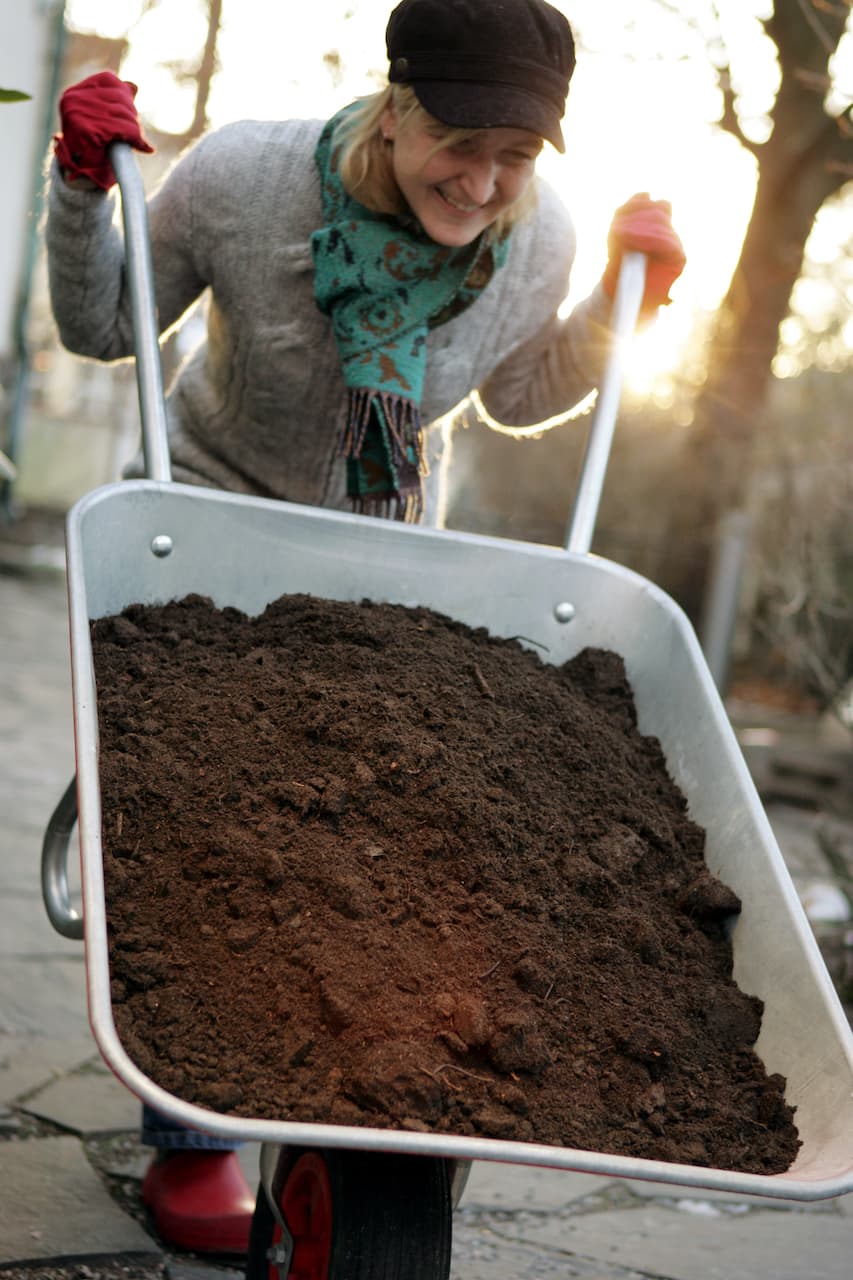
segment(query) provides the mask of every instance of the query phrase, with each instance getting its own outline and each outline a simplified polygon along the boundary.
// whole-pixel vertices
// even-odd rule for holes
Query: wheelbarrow
[[[171,481],[144,198],[136,164],[128,148],[116,144],[111,155],[120,184],[131,290],[146,479],[101,486],[76,503],[67,518],[67,557],[77,773],[49,823],[43,847],[43,897],[52,924],[64,937],[85,938],[89,1018],[100,1052],[117,1077],[142,1101],[181,1125],[230,1139],[261,1142],[260,1183],[248,1267],[248,1276],[443,1280],[449,1273],[451,1214],[473,1160],[508,1162],[789,1200],[812,1200],[853,1191],[853,1038],[691,625],[675,603],[649,580],[589,552],[620,397],[624,348],[636,325],[646,261],[627,255],[615,300],[615,348],[600,390],[565,546],[558,548],[417,526],[182,485]],[[691,818],[705,829],[708,870],[735,891],[744,905],[731,930],[735,982],[764,1003],[764,1015],[756,1050],[768,1072],[784,1075],[802,1146],[787,1172],[762,1175],[509,1140],[233,1116],[192,1105],[155,1084],[131,1060],[117,1034],[111,1009],[98,764],[98,734],[90,623],[134,604],[161,604],[194,592],[253,616],[284,593],[424,606],[500,637],[530,636],[554,664],[563,664],[588,645],[620,653],[634,692],[640,731],[659,738],[672,777],[687,799]],[[68,845],[76,822],[81,856],[82,914],[71,905],[67,871]]]

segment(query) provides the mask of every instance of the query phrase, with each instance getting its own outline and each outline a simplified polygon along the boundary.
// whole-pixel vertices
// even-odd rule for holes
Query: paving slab
[[[48,1083],[65,1073],[93,1059],[96,1049],[91,1036],[75,1037],[64,1039],[31,1034],[22,1036],[0,1036],[0,1105],[6,1105]]]
[[[816,827],[816,838],[825,856],[837,875],[847,883],[853,881],[853,823],[841,820],[825,813],[820,818]]]
[[[842,1216],[853,1218],[853,1193],[839,1197],[832,1202]]]
[[[84,964],[82,953],[75,957],[63,958],[32,958],[23,960],[16,957],[0,957],[0,1034],[8,1035],[43,1034],[47,1032],[57,1037],[79,1038],[88,1030]]]
[[[572,1203],[603,1190],[612,1180],[599,1176],[525,1165],[480,1161],[474,1162],[461,1202],[462,1207],[515,1212],[524,1209],[547,1211],[563,1209]]]
[[[21,716],[20,727],[10,723],[8,700],[0,689],[0,705],[4,709],[0,727],[0,748],[4,761],[2,788],[10,818],[3,828],[2,839],[12,861],[3,867],[4,880],[15,874],[28,879],[34,875],[38,879],[42,840],[48,822],[74,773],[75,765],[72,742],[72,716],[59,718],[55,708],[27,706]],[[32,727],[40,721],[40,729]]]
[[[506,1224],[497,1217],[462,1210],[455,1218],[451,1270],[451,1280],[644,1280],[633,1268],[606,1265],[595,1259],[575,1255],[563,1248],[531,1243],[506,1238]]]
[[[853,1251],[853,1223],[841,1213],[830,1215],[783,1213],[765,1211],[698,1213],[643,1204],[632,1211],[611,1211],[571,1217],[555,1215],[520,1215],[507,1224],[506,1237],[532,1247],[563,1248],[567,1253],[610,1265],[628,1267],[669,1280],[850,1280]]]
[[[3,783],[3,793],[9,804],[9,797],[14,796],[14,824],[25,831],[27,838],[8,849],[14,860],[10,869],[29,878],[34,874],[38,878],[42,839],[49,820],[74,773],[75,767],[74,757],[69,744],[68,751],[62,751],[63,764],[47,771],[43,765],[26,768],[19,764],[14,773],[7,771]],[[26,731],[22,729],[17,735],[10,735],[0,732],[0,752],[4,759],[4,767]],[[56,742],[45,743],[38,750],[57,754],[60,743]],[[69,718],[67,734],[63,731],[60,742],[70,741],[71,725]],[[4,879],[8,874],[10,868],[4,868]],[[0,706],[4,702],[0,694]]]
[[[0,933],[0,957],[15,957],[20,961],[31,960],[45,961],[56,960],[83,960],[83,942],[64,938],[52,928],[43,905],[40,893],[12,891],[1,894],[9,916]],[[72,904],[79,907],[72,897]]]
[[[817,834],[820,817],[816,812],[778,803],[770,802],[765,807],[768,819],[784,858],[787,869],[793,878],[816,879],[831,878],[832,868],[820,843]]]
[[[152,1157],[152,1150],[127,1137],[127,1146],[115,1151],[108,1151],[99,1166],[109,1176],[128,1182],[142,1182]],[[135,1132],[133,1139],[137,1137]]]
[[[81,1143],[74,1137],[56,1137],[20,1142],[4,1142],[0,1149],[0,1263],[57,1261],[125,1255],[159,1259],[161,1250],[139,1224],[116,1205],[87,1161]]]
[[[16,1112],[4,1106],[0,1105],[0,1138],[4,1138],[14,1136],[22,1130],[24,1122],[21,1116]]]
[[[133,1094],[111,1075],[97,1070],[63,1077],[49,1085],[27,1100],[23,1109],[28,1113],[49,1121],[82,1136],[130,1131],[138,1129],[140,1120],[140,1103]]]

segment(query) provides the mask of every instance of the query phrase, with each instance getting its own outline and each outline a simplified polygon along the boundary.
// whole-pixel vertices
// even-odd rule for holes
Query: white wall
[[[61,0],[0,0],[0,88],[21,90],[32,95],[32,101],[0,105],[0,359],[10,353],[13,340],[13,323],[24,264],[28,233],[31,224],[35,166],[40,166],[47,96],[50,91],[51,64],[57,19],[62,7]]]

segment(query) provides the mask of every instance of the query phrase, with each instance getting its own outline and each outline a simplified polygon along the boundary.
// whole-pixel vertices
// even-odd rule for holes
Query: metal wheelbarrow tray
[[[173,484],[149,435],[145,454],[157,479],[110,484],[81,499],[68,516],[67,547],[80,844],[90,1022],[101,1053],[116,1075],[140,1098],[174,1121],[226,1137],[303,1147],[350,1148],[445,1157],[455,1161],[496,1160],[790,1199],[815,1199],[853,1191],[853,1038],[693,631],[676,604],[648,581],[619,565],[588,555],[592,518],[579,498],[567,550],[420,527]],[[672,776],[687,798],[690,815],[707,833],[706,858],[710,871],[738,894],[744,905],[733,926],[734,980],[765,1003],[757,1051],[768,1072],[783,1074],[803,1146],[789,1171],[768,1177],[545,1145],[404,1131],[238,1118],[198,1108],[164,1091],[134,1066],[117,1036],[111,1009],[102,855],[96,698],[89,623],[136,603],[159,604],[197,592],[253,616],[284,593],[425,606],[498,636],[527,636],[546,648],[548,660],[561,665],[587,645],[620,653],[634,692],[640,731],[659,738]],[[46,840],[45,900],[54,925],[69,936],[81,934],[79,918],[70,908],[61,855],[75,818],[71,789]],[[140,396],[146,433],[146,368],[140,370]],[[615,394],[604,381],[599,405]]]

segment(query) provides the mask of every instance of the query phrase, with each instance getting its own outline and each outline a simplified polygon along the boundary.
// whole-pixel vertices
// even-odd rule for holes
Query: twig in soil
[[[462,1067],[452,1063],[440,1064],[437,1069],[436,1074],[449,1070],[455,1071],[473,1079],[488,1084],[493,1082],[488,1078],[482,1076]]]
[[[434,1072],[420,1066],[419,1070],[428,1076],[440,1086],[458,1094],[462,1091],[462,1086],[451,1081],[442,1079],[438,1072]],[[443,1067],[438,1070],[445,1069]]]
[[[494,699],[495,695],[488,683],[479,665],[474,664],[473,671],[476,681],[482,693],[489,698]]]
[[[477,980],[481,981],[493,974],[501,964],[500,958],[493,966],[483,973],[477,976]]]
[[[437,1083],[441,1085],[447,1084],[450,1088],[456,1088],[448,1082],[442,1081],[437,1073],[430,1070],[424,1067],[419,1067],[418,1070],[432,1079]]]
[[[516,635],[507,637],[508,640],[515,641],[524,641],[540,649],[544,652],[550,652],[549,647],[543,644],[523,635]]]

